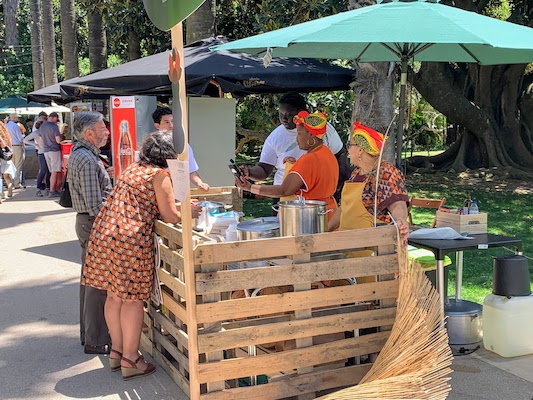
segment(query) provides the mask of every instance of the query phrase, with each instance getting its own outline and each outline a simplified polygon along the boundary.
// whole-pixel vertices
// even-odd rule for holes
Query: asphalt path
[[[54,199],[36,198],[34,186],[14,191],[14,196],[0,203],[0,399],[36,399],[40,400],[59,399],[184,400],[188,398],[162,369],[158,368],[155,374],[140,379],[123,382],[119,372],[110,372],[106,356],[84,354],[79,338],[78,290],[80,269],[80,250],[74,228],[75,214],[72,210],[63,208]],[[452,366],[454,371],[451,377],[452,390],[448,400],[533,400],[533,355],[504,359],[481,348],[472,354],[456,357]]]
[[[12,199],[3,200],[0,206],[0,399],[105,399],[184,400],[188,398],[161,367],[153,375],[125,382],[121,378],[120,372],[110,372],[106,356],[84,354],[79,338],[79,310],[78,301],[80,270],[80,249],[74,229],[75,213],[58,205],[57,199],[39,198],[35,196],[36,188],[30,186],[26,189],[15,190]]]

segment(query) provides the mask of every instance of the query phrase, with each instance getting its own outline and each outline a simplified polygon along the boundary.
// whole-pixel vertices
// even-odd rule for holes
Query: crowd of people
[[[4,122],[0,122],[0,130],[2,138],[1,144],[6,151],[1,152],[7,156],[1,156],[1,173],[8,198],[13,196],[13,190],[26,188],[25,175],[26,151],[26,145],[34,145],[39,163],[39,170],[36,185],[36,197],[59,197],[60,188],[62,183],[62,159],[60,143],[65,138],[59,129],[59,115],[55,112],[48,114],[43,111],[36,116],[34,120],[28,119],[26,128],[19,120],[19,115],[15,113],[10,114]],[[1,194],[0,198],[6,198],[5,192],[0,190]]]
[[[144,136],[138,159],[115,177],[113,168],[105,165],[99,152],[109,141],[110,133],[101,114],[97,112],[81,112],[74,114],[72,123],[75,142],[68,161],[67,173],[73,209],[76,213],[75,230],[81,247],[80,306],[80,341],[86,354],[109,354],[110,371],[120,371],[124,380],[145,376],[155,371],[155,365],[145,361],[139,350],[143,320],[143,303],[151,297],[154,272],[154,224],[157,218],[169,223],[181,221],[181,212],[175,201],[167,160],[178,157],[173,145],[173,117],[171,108],[159,107],[152,116],[156,131]],[[279,106],[280,125],[266,138],[258,165],[239,166],[243,177],[234,179],[237,186],[258,195],[270,197],[276,202],[294,198],[323,201],[328,206],[328,231],[356,229],[394,223],[403,237],[408,236],[407,211],[408,198],[403,175],[394,165],[380,158],[385,141],[384,135],[358,122],[354,122],[347,144],[343,144],[338,134],[322,112],[309,112],[304,97],[291,91],[281,98]],[[37,180],[38,196],[49,190],[49,197],[57,196],[61,170],[60,134],[56,124],[56,115],[39,116],[30,135],[25,138],[16,127],[16,116],[11,116],[7,127],[0,123],[0,147],[6,156],[0,160],[3,175],[9,190],[20,185],[21,152],[16,148],[34,142],[39,156],[40,170]],[[192,149],[188,147],[190,182],[206,192],[210,187],[200,177]],[[275,170],[274,185],[259,184]],[[200,207],[191,204],[191,218],[198,218]],[[347,166],[346,153],[354,169]],[[361,252],[352,256],[366,256],[369,252]]]

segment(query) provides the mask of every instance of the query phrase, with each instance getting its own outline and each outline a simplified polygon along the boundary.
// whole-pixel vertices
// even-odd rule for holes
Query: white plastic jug
[[[507,297],[490,294],[484,299],[483,312],[483,342],[485,349],[496,353],[503,357],[514,357],[533,353],[533,295],[525,296]]]

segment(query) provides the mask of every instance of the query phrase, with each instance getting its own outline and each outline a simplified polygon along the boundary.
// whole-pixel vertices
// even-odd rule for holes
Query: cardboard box
[[[488,217],[487,213],[483,213],[466,215],[461,215],[447,212],[437,211],[437,220],[436,227],[450,227],[460,233],[467,233],[472,234],[483,233],[487,233],[487,225]]]

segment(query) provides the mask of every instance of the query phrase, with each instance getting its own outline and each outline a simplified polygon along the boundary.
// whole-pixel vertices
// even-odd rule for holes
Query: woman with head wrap
[[[347,144],[348,151],[351,163],[356,167],[349,180],[345,183],[341,198],[341,204],[329,222],[328,227],[329,232],[336,229],[346,230],[373,227],[375,211],[377,224],[396,222],[402,236],[406,238],[409,232],[409,227],[406,221],[408,197],[403,175],[391,162],[381,161],[378,169],[379,156],[384,144],[384,136],[380,133],[355,121],[353,131]],[[371,249],[366,255],[372,253]],[[362,252],[359,256],[365,256]]]
[[[283,181],[281,185],[266,186],[253,184],[247,181],[236,178],[236,186],[253,193],[274,198],[295,195],[301,196],[305,199],[323,201],[327,203],[327,209],[335,209],[337,206],[333,196],[336,190],[339,172],[338,162],[330,149],[323,144],[323,138],[326,131],[327,117],[322,113],[309,113],[305,111],[301,111],[293,118],[297,128],[297,143],[300,149],[308,152],[297,160]]]

